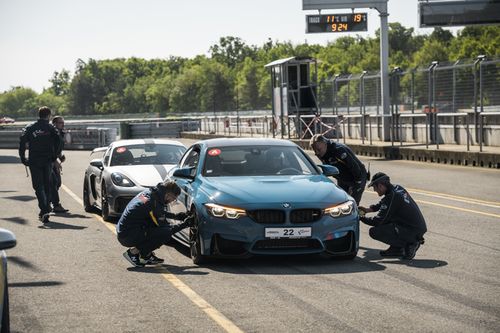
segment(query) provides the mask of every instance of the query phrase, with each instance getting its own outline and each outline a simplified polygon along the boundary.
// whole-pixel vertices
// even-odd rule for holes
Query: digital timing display
[[[348,14],[339,14],[317,15],[306,15],[306,33],[342,32],[348,32],[367,31],[367,13],[350,13]]]

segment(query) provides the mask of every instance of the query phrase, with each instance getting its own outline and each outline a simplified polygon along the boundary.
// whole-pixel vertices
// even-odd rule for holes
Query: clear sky
[[[318,13],[302,10],[302,0],[189,0],[86,0],[82,1],[66,0],[0,0],[0,93],[14,86],[22,86],[32,88],[38,92],[51,85],[48,81],[54,71],[66,69],[73,73],[77,59],[106,59],[136,57],[148,59],[173,56],[192,57],[198,54],[208,54],[209,47],[217,42],[221,36],[238,36],[248,44],[260,46],[268,39],[298,43],[304,42],[324,44],[344,34],[305,34],[305,15]],[[418,28],[417,0],[389,0],[389,22],[399,22],[408,27],[414,27],[418,34],[428,34],[431,30]],[[359,10],[368,12],[369,31],[360,35],[364,37],[373,36],[381,21],[376,10]],[[323,14],[339,11],[322,11]]]

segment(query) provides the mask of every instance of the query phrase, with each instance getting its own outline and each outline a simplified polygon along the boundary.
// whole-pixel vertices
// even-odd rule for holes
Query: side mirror
[[[191,180],[195,178],[194,175],[195,168],[193,167],[189,167],[185,168],[180,168],[174,171],[173,174],[174,177],[189,179],[191,179]]]
[[[95,159],[90,162],[90,165],[100,169],[102,170],[103,168],[103,163],[101,159]]]
[[[339,170],[335,167],[330,165],[318,165],[319,169],[320,167],[322,171],[325,176],[335,176],[339,174]]]
[[[1,228],[0,229],[0,250],[3,250],[15,247],[17,242],[14,234],[8,230]]]

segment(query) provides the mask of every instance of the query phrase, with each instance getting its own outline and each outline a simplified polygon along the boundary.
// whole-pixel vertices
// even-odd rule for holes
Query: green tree
[[[37,93],[30,88],[18,87],[14,87],[10,90],[0,94],[0,114],[5,116],[9,116],[14,118],[23,117],[36,117],[36,111],[38,107],[36,99]]]
[[[219,44],[214,45],[210,47],[209,51],[212,58],[219,62],[227,65],[228,67],[233,68],[238,64],[242,62],[246,57],[255,57],[255,47],[251,47],[247,45],[238,37],[227,36],[219,38]]]
[[[54,96],[62,96],[67,94],[69,90],[71,79],[70,74],[68,70],[63,69],[61,72],[54,71],[52,78],[48,80],[50,81],[52,85],[49,89]]]

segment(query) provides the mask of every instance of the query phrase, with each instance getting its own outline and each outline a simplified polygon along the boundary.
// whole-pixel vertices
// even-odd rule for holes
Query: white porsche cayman
[[[165,179],[168,171],[178,163],[187,148],[181,143],[176,141],[161,139],[133,139],[116,141],[105,147],[97,148],[92,151],[90,164],[85,171],[83,190],[83,199],[85,211],[91,211],[95,208],[100,209],[104,220],[108,221],[111,217],[120,215],[130,200],[138,193],[149,187],[154,186]]]

